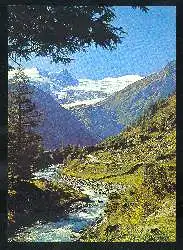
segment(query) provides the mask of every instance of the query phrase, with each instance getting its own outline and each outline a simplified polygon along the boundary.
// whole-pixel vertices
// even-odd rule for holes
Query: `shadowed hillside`
[[[163,69],[159,73],[155,73],[131,84],[122,90],[115,93],[103,101],[95,105],[83,108],[73,109],[73,113],[83,122],[91,133],[102,139],[103,139],[116,134],[120,132],[120,130],[132,124],[138,120],[140,116],[142,116],[146,110],[158,100],[166,98],[175,91],[176,85],[176,74],[175,61],[172,61]],[[94,122],[97,121],[97,124]]]
[[[80,121],[69,111],[63,108],[48,94],[40,90],[35,89],[33,100],[37,106],[44,114],[44,121],[42,125],[37,129],[42,137],[44,142],[45,148],[49,149],[53,149],[57,148],[62,145],[66,146],[66,145],[70,144],[83,146],[88,145],[94,145],[97,141],[90,133]]]

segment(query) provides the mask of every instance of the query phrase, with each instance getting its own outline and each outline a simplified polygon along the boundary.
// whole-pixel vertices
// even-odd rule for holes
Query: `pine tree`
[[[33,133],[33,128],[40,124],[43,117],[41,113],[37,111],[34,103],[32,102],[31,97],[33,93],[33,89],[30,87],[28,78],[20,68],[14,76],[9,83],[8,104],[8,153],[9,171],[9,175],[10,181],[16,181],[17,178],[21,178],[26,179],[30,177],[32,172],[36,170],[36,161],[42,149],[41,137],[34,132]]]
[[[9,58],[16,62],[19,59],[23,58],[28,61],[34,53],[35,56],[46,56],[53,62],[60,62],[67,63],[73,61],[72,55],[73,53],[87,50],[89,46],[93,45],[97,47],[99,46],[105,49],[111,50],[116,48],[116,46],[122,42],[122,39],[126,33],[123,29],[123,27],[116,27],[113,23],[115,17],[115,8],[108,6],[104,6],[90,5],[86,6],[76,5],[48,5],[8,5],[8,29],[9,45],[8,50]],[[130,2],[134,8],[139,7],[142,11],[147,12],[148,8],[144,6],[137,6],[135,1]]]

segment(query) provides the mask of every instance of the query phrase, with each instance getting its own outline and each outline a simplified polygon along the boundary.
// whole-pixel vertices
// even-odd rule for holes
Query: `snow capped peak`
[[[102,79],[97,80],[87,79],[80,79],[78,80],[73,77],[67,69],[61,71],[55,72],[50,72],[46,70],[33,67],[31,68],[27,68],[23,70],[25,74],[29,77],[31,84],[39,88],[45,92],[49,92],[54,98],[67,108],[80,105],[92,105],[103,100],[115,92],[123,89],[134,82],[142,79],[143,77],[136,75],[128,75],[116,77],[106,77]],[[10,80],[17,71],[18,70],[10,70],[8,76]]]
[[[30,77],[36,78],[41,76],[40,75],[38,69],[35,67],[31,68],[28,68],[24,70],[25,74],[26,74]]]
[[[49,77],[50,77],[59,83],[60,85],[65,86],[74,86],[79,84],[78,80],[76,79],[71,75],[67,69],[65,69],[63,70],[58,72],[50,73],[49,72]]]
[[[130,84],[137,81],[142,79],[144,77],[137,75],[124,75],[126,76],[114,77],[107,77],[103,79],[99,80],[83,79],[79,79],[79,85],[75,87],[67,87],[70,89],[90,91],[101,91],[108,94],[113,93],[117,91],[121,90]]]
[[[93,105],[103,100],[111,94],[112,94],[117,91],[119,91],[123,89],[134,82],[135,82],[144,78],[138,75],[124,75],[126,76],[114,77],[107,77],[103,79],[99,80],[83,79],[79,79],[79,84],[76,86],[68,86],[62,89],[66,92],[64,93],[69,93],[70,91],[70,95],[77,97],[75,98],[69,98],[69,96],[67,96],[67,102],[63,103],[63,107],[65,108],[69,108],[78,106],[83,105]],[[63,99],[61,95],[57,93],[58,94],[58,98],[59,98]],[[81,93],[78,96],[77,93]]]

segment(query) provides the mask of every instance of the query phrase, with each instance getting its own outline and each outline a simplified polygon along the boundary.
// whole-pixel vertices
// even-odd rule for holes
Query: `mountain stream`
[[[43,223],[42,221],[38,221],[29,227],[23,227],[16,231],[13,237],[10,238],[9,241],[28,242],[70,242],[77,241],[81,235],[84,229],[95,224],[98,220],[102,219],[104,212],[104,208],[107,201],[107,194],[103,191],[105,187],[101,187],[100,183],[94,182],[92,186],[90,181],[77,180],[77,179],[65,176],[61,177],[58,173],[58,165],[53,165],[48,168],[42,171],[37,172],[34,174],[34,178],[44,178],[48,180],[53,179],[57,181],[61,181],[72,186],[74,188],[79,190],[90,197],[90,202],[76,202],[70,205],[67,215],[62,216],[55,222],[50,221],[50,222]]]

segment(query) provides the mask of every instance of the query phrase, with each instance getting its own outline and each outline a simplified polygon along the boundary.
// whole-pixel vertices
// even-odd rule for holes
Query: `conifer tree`
[[[41,113],[36,109],[35,105],[32,101],[31,97],[33,93],[33,88],[30,87],[28,78],[20,68],[14,76],[9,82],[8,105],[8,152],[9,172],[9,176],[12,181],[16,181],[17,178],[21,178],[25,179],[31,177],[31,172],[36,169],[36,161],[42,149],[42,145],[40,136],[33,132],[33,128],[39,125],[43,117]]]
[[[57,63],[58,62],[68,63],[73,60],[72,55],[74,52],[85,51],[92,45],[106,49],[111,50],[121,43],[123,38],[126,33],[123,29],[123,27],[115,27],[112,23],[115,18],[115,10],[112,6],[92,5],[85,6],[77,5],[50,5],[49,6],[45,5],[8,5],[8,23],[9,45],[8,50],[9,56],[13,61],[17,62],[17,59],[23,58],[27,60],[31,59],[31,55],[38,56],[46,56],[53,62]],[[135,1],[130,2],[134,8],[140,8],[142,11],[147,12],[148,8],[144,6],[138,6]]]

